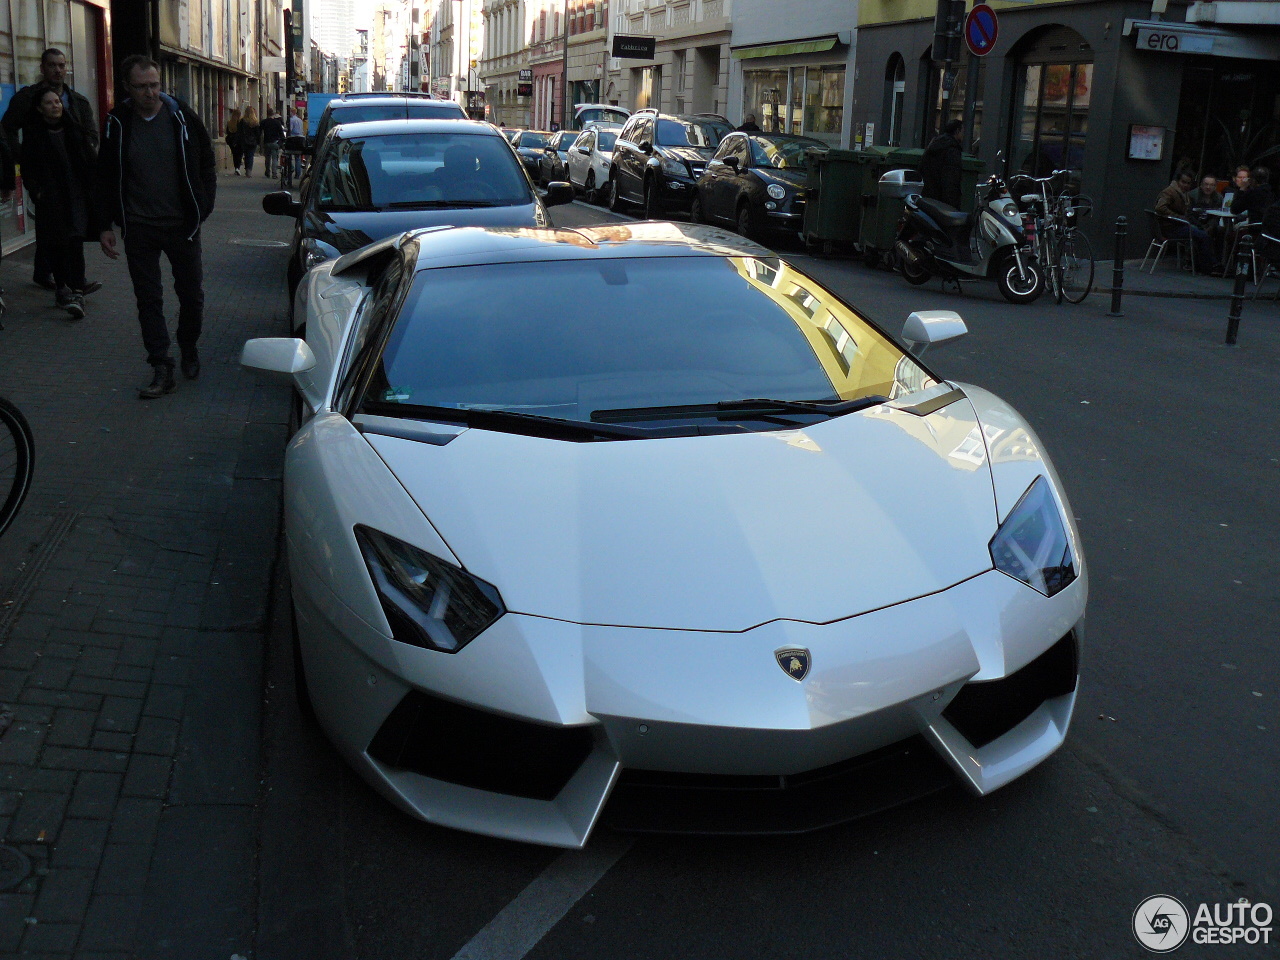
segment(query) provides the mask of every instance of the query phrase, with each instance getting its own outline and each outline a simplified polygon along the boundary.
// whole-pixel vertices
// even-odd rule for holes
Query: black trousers
[[[200,235],[188,240],[189,228],[180,226],[168,228],[145,225],[135,225],[127,230],[124,243],[126,257],[137,303],[142,336],[149,364],[169,363],[170,339],[164,315],[163,292],[160,258],[162,253],[168,258],[174,278],[174,289],[179,301],[179,310],[176,340],[184,356],[193,353],[201,331],[204,300]]]
[[[74,290],[82,290],[85,285],[85,271],[84,244],[81,237],[73,237],[55,241],[51,240],[47,242],[51,256],[52,271],[56,284],[59,288],[68,287]]]
[[[54,263],[55,257],[52,249],[53,245],[47,238],[48,230],[42,231],[39,226],[38,216],[36,222],[36,238],[33,271],[33,279],[38,280],[49,276],[54,273]]]

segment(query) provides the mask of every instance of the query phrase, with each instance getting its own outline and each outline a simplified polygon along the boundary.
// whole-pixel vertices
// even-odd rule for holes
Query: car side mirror
[[[735,172],[739,172],[740,169],[739,160],[736,156],[729,156],[722,161],[724,165],[730,168]]]
[[[301,202],[294,200],[292,194],[288,191],[275,191],[262,196],[262,207],[264,212],[270,215],[297,217],[303,208]]]
[[[915,311],[910,314],[902,330],[902,339],[907,343],[910,354],[917,357],[922,356],[928,346],[953,340],[967,334],[967,326],[958,313],[946,310]]]
[[[576,149],[578,153],[589,156],[591,152],[590,148],[584,147],[580,147]]]
[[[640,151],[647,154],[652,152],[652,144],[648,141],[641,141],[638,146]]]
[[[277,381],[291,382],[296,375],[308,372],[316,366],[316,359],[311,349],[304,340],[296,338],[257,338],[248,340],[243,347],[240,361],[242,368]]]
[[[293,135],[285,138],[283,145],[283,150],[294,152],[302,152],[308,149],[307,137],[300,135]]]
[[[575,198],[574,187],[569,183],[561,181],[554,181],[549,184],[543,199],[544,205],[548,207],[572,203]]]

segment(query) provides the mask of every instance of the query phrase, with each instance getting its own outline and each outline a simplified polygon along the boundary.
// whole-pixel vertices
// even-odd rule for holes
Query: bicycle
[[[0,397],[0,534],[4,533],[17,514],[28,492],[34,467],[34,440],[29,424],[17,407],[4,397]]]
[[[1047,282],[1057,303],[1068,302],[1078,304],[1088,296],[1094,283],[1095,263],[1088,238],[1077,225],[1079,218],[1091,212],[1092,202],[1089,198],[1068,193],[1066,189],[1051,196],[1049,187],[1058,177],[1070,174],[1068,170],[1056,170],[1047,177],[1039,178],[1023,175],[1015,179],[1031,181],[1039,191],[1020,197],[1024,210],[1024,223],[1035,245],[1038,260],[1044,265]]]

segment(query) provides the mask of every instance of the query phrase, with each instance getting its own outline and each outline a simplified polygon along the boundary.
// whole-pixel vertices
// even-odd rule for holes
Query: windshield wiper
[[[392,202],[384,205],[381,209],[411,209],[434,208],[458,208],[489,207],[509,205],[507,202],[487,199],[464,199],[460,200],[424,200]]]
[[[592,421],[599,423],[623,423],[659,419],[704,416],[719,416],[736,413],[750,413],[771,414],[783,412],[817,413],[831,418],[887,402],[888,398],[876,395],[843,401],[805,401],[759,398],[725,401],[712,404],[693,404],[596,410],[592,414]]]
[[[322,212],[377,212],[380,208],[370,205],[342,204],[325,204],[323,203],[318,206],[318,210]]]
[[[390,402],[366,401],[361,408],[364,412],[379,416],[461,423],[480,429],[495,429],[555,439],[575,439],[592,438],[606,440],[618,440],[652,438],[660,436],[685,436],[697,434],[696,428],[657,429],[593,423],[576,420],[567,420],[500,409],[447,407]]]

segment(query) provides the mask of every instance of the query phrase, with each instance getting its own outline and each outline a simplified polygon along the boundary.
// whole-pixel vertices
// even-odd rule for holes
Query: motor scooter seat
[[[944,229],[948,231],[966,226],[970,218],[970,214],[957,210],[948,204],[927,198],[921,197],[918,202],[918,209],[934,220]]]

